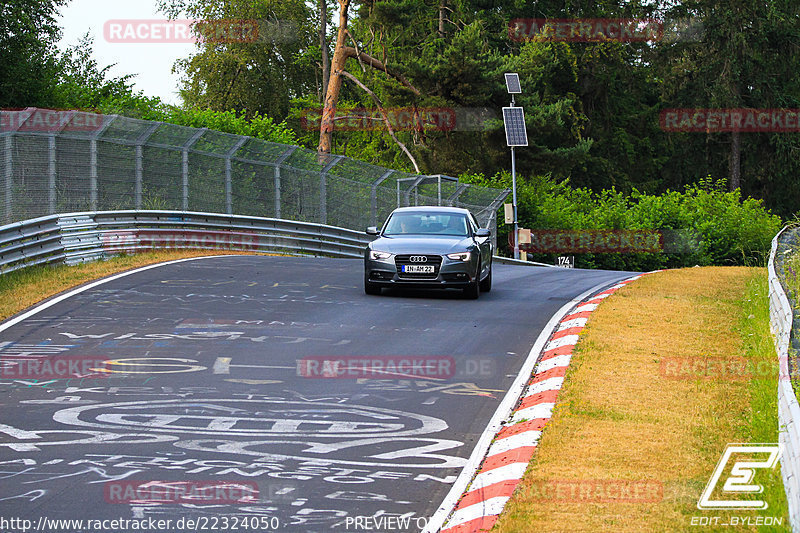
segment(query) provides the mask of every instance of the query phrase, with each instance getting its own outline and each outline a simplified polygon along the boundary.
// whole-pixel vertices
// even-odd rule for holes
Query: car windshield
[[[439,235],[468,236],[467,218],[462,214],[452,213],[396,213],[389,219],[383,233],[388,236],[403,235]]]

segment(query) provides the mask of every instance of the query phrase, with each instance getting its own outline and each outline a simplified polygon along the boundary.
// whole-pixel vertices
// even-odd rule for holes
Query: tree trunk
[[[441,38],[445,37],[445,16],[446,0],[441,0],[440,3],[439,10],[438,33]]]
[[[322,73],[322,95],[327,95],[327,91],[330,74],[330,61],[326,37],[327,23],[327,0],[319,0],[320,18],[319,36],[321,51]]]
[[[740,132],[736,130],[731,133],[731,149],[729,162],[730,184],[730,191],[741,188],[741,176],[740,159],[741,151]]]
[[[321,159],[323,155],[331,153],[332,145],[332,135],[337,105],[342,83],[341,74],[348,58],[354,58],[371,67],[384,72],[398,81],[416,95],[421,95],[420,91],[404,78],[400,73],[388,68],[386,64],[355,48],[346,46],[348,17],[348,10],[351,0],[338,0],[340,6],[339,19],[339,24],[336,43],[333,56],[320,124],[320,138],[318,149]]]
[[[345,52],[345,45],[347,33],[348,13],[350,0],[338,0],[340,7],[337,39],[332,62],[330,75],[324,103],[320,126],[320,139],[317,151],[321,154],[331,154],[332,134],[337,103],[342,83],[341,74],[348,56]]]

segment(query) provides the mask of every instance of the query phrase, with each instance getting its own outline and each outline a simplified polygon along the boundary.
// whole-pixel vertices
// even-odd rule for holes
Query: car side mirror
[[[374,236],[379,235],[380,232],[379,231],[377,227],[371,226],[366,229],[366,234]]]
[[[491,229],[481,228],[476,231],[476,237],[483,238],[492,236],[491,235]]]

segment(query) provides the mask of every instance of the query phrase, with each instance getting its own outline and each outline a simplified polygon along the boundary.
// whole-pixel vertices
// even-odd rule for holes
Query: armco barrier
[[[366,234],[352,230],[313,223],[233,215],[168,211],[108,211],[52,215],[15,223],[0,227],[0,274],[36,264],[53,263],[73,264],[97,259],[112,255],[161,248],[208,249],[304,254],[318,256],[362,258],[364,248],[371,239]]]
[[[788,354],[792,329],[792,311],[791,306],[775,269],[775,263],[781,236],[786,232],[786,227],[773,238],[768,265],[770,321],[780,365],[778,388],[779,441],[784,447],[781,459],[781,470],[788,502],[790,521],[794,532],[800,532],[800,449],[800,408],[789,377]]]

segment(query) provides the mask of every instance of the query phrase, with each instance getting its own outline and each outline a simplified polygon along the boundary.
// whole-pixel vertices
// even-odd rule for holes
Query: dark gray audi
[[[367,294],[379,294],[384,287],[405,287],[438,289],[461,288],[467,298],[478,298],[480,292],[490,292],[492,283],[492,247],[490,229],[481,229],[474,216],[466,209],[447,207],[424,206],[399,208],[393,211],[380,231],[375,227],[367,228],[367,234],[379,237],[367,246],[364,259],[365,269],[364,289]]]

